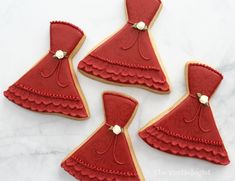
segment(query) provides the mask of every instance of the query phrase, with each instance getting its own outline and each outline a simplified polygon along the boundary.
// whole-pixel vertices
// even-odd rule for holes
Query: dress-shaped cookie
[[[81,61],[78,66],[82,73],[93,78],[97,78],[104,81],[126,85],[138,86],[153,91],[164,93],[169,92],[169,86],[166,77],[160,64],[159,59],[156,55],[152,45],[148,30],[149,27],[161,6],[161,2],[158,0],[126,0],[126,4],[128,17],[128,21],[123,28],[93,51]]]
[[[187,64],[188,90],[188,94],[178,104],[174,106],[165,114],[159,118],[153,120],[139,132],[140,137],[148,144],[153,147],[163,151],[184,156],[195,157],[223,165],[229,164],[229,159],[225,148],[215,123],[211,108],[209,101],[214,92],[219,85],[223,77],[219,72],[205,65],[194,63]]]
[[[88,118],[88,110],[84,99],[73,70],[71,59],[77,51],[85,38],[84,33],[77,27],[69,23],[63,22],[55,21],[50,24],[50,50],[41,60],[6,91],[3,93],[7,98],[13,102],[23,107],[31,110],[40,112],[57,113],[76,118]]]
[[[105,92],[103,96],[105,115],[105,121],[99,129],[83,144],[62,162],[61,166],[74,177],[82,181],[87,180],[92,180],[135,181],[143,180],[143,178],[136,161],[131,145],[127,131],[127,126],[129,125],[132,118],[133,117],[138,103],[133,99],[117,93],[111,92]]]

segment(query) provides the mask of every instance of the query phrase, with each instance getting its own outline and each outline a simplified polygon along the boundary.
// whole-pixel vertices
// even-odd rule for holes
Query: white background
[[[78,73],[78,78],[88,102],[91,114],[91,118],[86,121],[80,122],[57,116],[37,113],[24,109],[10,102],[1,95],[0,100],[0,180],[9,181],[71,181],[76,180],[60,168],[60,161],[94,131],[103,121],[103,112],[101,95],[103,91],[108,90],[119,91],[131,95],[139,101],[139,108],[129,130],[136,155],[145,177],[147,181],[168,181],[172,180],[189,181],[196,181],[200,180],[209,181],[231,181],[235,179],[235,80],[235,0],[163,0],[163,9],[151,29],[153,37],[169,77],[172,88],[171,95],[158,95],[142,89],[114,86],[92,80]],[[79,61],[99,42],[122,26],[126,22],[124,0],[63,0],[42,0],[38,1],[28,0],[0,0],[0,93],[13,83],[47,52],[49,48],[49,21],[54,20],[62,20],[70,22],[82,28],[88,37],[74,60],[74,68],[76,68]],[[152,148],[143,142],[137,135],[137,131],[149,121],[177,101],[185,92],[184,65],[187,60],[198,60],[210,65],[223,73],[225,78],[211,101],[211,104],[218,127],[227,149],[232,163],[227,166],[220,166],[201,160],[171,155]]]

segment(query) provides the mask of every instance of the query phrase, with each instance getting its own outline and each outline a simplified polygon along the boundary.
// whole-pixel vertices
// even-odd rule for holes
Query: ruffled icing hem
[[[123,84],[139,85],[142,86],[149,88],[155,91],[168,92],[169,90],[169,86],[166,80],[162,80],[160,79],[159,70],[147,69],[139,68],[131,66],[127,66],[110,62],[100,58],[98,58],[92,55],[89,55],[79,63],[78,68],[83,71],[85,71],[85,72],[106,80]]]
[[[58,113],[78,118],[85,118],[89,117],[80,98],[76,97],[50,94],[37,91],[20,84],[14,84],[6,91],[4,93],[5,97],[6,97],[11,101],[27,109],[40,112],[57,113]]]
[[[160,150],[163,151],[173,154],[185,156],[193,157],[206,160],[217,164],[226,165],[230,163],[227,153],[223,145],[215,145],[198,142],[187,140],[182,139],[178,137],[175,137],[164,132],[154,126],[150,126],[152,127],[147,128],[139,133],[139,135],[145,142],[151,146]]]
[[[127,181],[139,181],[138,177],[132,173],[126,172],[121,173],[123,172],[107,169],[97,168],[97,167],[84,164],[81,160],[77,158],[70,157],[62,163],[61,166],[66,171],[77,179],[83,181],[93,180],[104,181],[120,181],[118,180]]]

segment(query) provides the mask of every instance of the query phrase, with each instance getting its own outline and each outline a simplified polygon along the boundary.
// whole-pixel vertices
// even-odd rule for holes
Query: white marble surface
[[[131,95],[139,101],[140,105],[136,115],[129,129],[136,155],[147,181],[168,181],[173,180],[190,181],[231,181],[235,179],[235,84],[234,80],[235,72],[235,0],[163,0],[163,8],[161,13],[151,30],[170,80],[172,91],[170,95],[158,95],[141,89],[113,86],[91,80],[78,73],[78,77],[88,102],[91,113],[91,118],[83,122],[78,122],[58,116],[40,114],[23,109],[10,102],[1,95],[0,100],[0,180],[13,181],[71,181],[76,180],[60,168],[60,163],[66,155],[82,142],[86,137],[90,135],[103,120],[103,115],[101,95],[104,90],[115,90]],[[86,55],[90,49],[107,36],[111,34],[125,23],[124,0],[72,0],[68,1],[56,0],[42,0],[38,1],[26,0],[9,0],[5,1],[1,0],[0,13],[0,53],[1,57],[0,66],[0,92],[2,92],[34,64],[49,49],[49,20],[65,20],[81,27],[87,35],[86,41],[74,60],[74,68],[78,61]],[[168,154],[153,149],[143,142],[137,135],[137,130],[174,103],[185,94],[184,65],[187,60],[200,60],[216,68],[224,74],[225,78],[211,102],[218,127],[231,159],[231,164],[227,166],[220,166],[196,159],[181,157]]]

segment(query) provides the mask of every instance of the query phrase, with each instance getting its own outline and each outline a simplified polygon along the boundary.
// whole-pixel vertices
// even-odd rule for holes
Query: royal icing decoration
[[[142,21],[139,22],[134,24],[133,27],[137,29],[142,31],[143,30],[147,30],[147,28],[146,24]]]
[[[117,135],[121,133],[122,132],[122,128],[120,126],[116,125],[112,126],[110,128],[113,132],[113,133]]]
[[[67,52],[61,50],[57,50],[53,56],[55,58],[60,59],[58,60],[62,59],[66,56]]]
[[[204,105],[210,106],[209,105],[209,100],[208,96],[204,95],[200,94],[202,93],[197,93],[198,99],[199,97],[199,102],[203,104]]]

